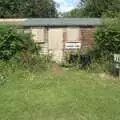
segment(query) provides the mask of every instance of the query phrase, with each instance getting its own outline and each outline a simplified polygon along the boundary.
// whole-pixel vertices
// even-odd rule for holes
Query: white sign
[[[114,54],[114,62],[119,62],[120,64],[120,54]]]
[[[65,46],[66,49],[80,49],[81,47],[81,43],[66,43]]]

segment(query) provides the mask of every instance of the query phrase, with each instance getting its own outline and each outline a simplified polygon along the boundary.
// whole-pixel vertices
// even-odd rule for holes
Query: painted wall
[[[34,41],[37,42],[44,42],[44,28],[32,28],[32,32]]]

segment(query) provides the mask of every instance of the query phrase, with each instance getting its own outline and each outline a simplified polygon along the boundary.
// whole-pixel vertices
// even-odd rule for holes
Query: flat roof
[[[19,25],[26,27],[33,27],[31,26],[38,27],[51,27],[49,26],[53,27],[57,27],[60,26],[58,27],[62,26],[60,27],[65,26],[97,26],[101,25],[101,19],[97,18],[26,18],[22,19],[0,19],[0,23],[5,23]]]

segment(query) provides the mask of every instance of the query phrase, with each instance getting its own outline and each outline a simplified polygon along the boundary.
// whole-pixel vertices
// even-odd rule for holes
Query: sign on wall
[[[120,54],[114,54],[114,62],[116,62],[120,63]]]
[[[120,54],[114,54],[114,58],[115,66],[118,70],[119,68],[119,77],[120,75]]]
[[[74,42],[76,43],[70,42],[72,43],[66,43],[65,46],[66,49],[80,49],[81,47],[81,43],[78,43]]]

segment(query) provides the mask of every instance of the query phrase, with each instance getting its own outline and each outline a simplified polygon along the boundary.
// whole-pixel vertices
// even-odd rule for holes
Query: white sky
[[[66,12],[73,9],[77,4],[79,0],[53,0],[56,2],[60,5],[58,9],[59,12]]]

